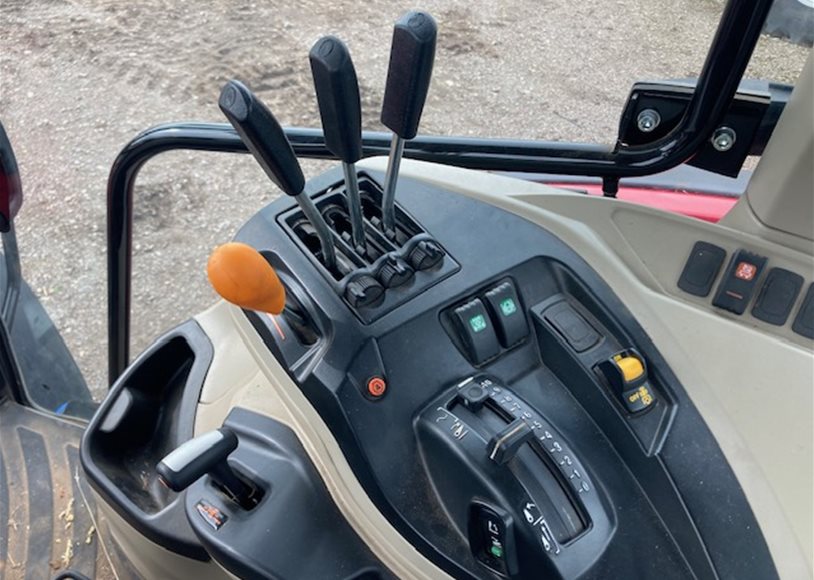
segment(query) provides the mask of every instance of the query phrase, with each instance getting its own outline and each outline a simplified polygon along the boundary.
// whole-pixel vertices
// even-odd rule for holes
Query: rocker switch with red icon
[[[713,300],[713,305],[737,314],[743,314],[756,288],[757,282],[766,263],[766,258],[740,249],[731,260]]]

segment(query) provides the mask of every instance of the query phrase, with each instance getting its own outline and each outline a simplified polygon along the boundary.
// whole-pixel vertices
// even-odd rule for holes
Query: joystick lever
[[[412,11],[403,15],[395,24],[381,118],[382,123],[393,131],[382,204],[383,230],[390,240],[395,240],[396,229],[395,208],[395,195],[400,163],[406,141],[415,137],[429,88],[434,60],[438,25],[429,13],[418,11]]]
[[[223,87],[219,100],[219,107],[237,132],[244,143],[271,180],[288,195],[294,197],[304,213],[313,226],[320,241],[322,257],[325,267],[332,271],[336,268],[336,255],[330,230],[324,218],[308,195],[304,193],[305,181],[301,167],[283,130],[269,109],[242,83],[232,80]]]
[[[234,432],[226,428],[221,428],[204,434],[185,442],[161,460],[156,468],[161,482],[174,491],[178,492],[182,491],[206,474],[210,476],[217,487],[244,509],[252,509],[259,501],[258,489],[247,483],[236,474],[228,463],[228,456],[238,447],[238,439]]]

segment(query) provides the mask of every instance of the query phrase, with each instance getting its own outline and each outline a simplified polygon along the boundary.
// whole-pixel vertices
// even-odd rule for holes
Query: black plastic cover
[[[333,36],[326,36],[316,42],[309,53],[309,58],[324,132],[326,148],[344,162],[353,164],[362,157],[361,119],[361,108],[359,88],[356,72],[347,47],[341,40]]]
[[[300,165],[283,130],[269,109],[244,85],[238,81],[232,79],[222,89],[218,104],[221,110],[240,136],[244,143],[271,180],[287,194],[294,197],[304,190],[305,180]]]
[[[745,250],[739,250],[732,258],[713,300],[713,305],[737,314],[743,314],[751,298],[766,262],[766,258],[749,252]]]
[[[808,290],[792,326],[793,331],[805,337],[814,339],[814,284],[811,284]]]
[[[678,281],[679,288],[691,294],[702,297],[708,296],[726,256],[726,250],[707,242],[699,241],[695,243]]]
[[[579,353],[586,351],[595,345],[600,341],[601,336],[567,301],[563,300],[549,307],[544,311],[543,316],[572,348]]]
[[[803,279],[800,275],[782,268],[773,268],[768,274],[752,310],[752,315],[759,319],[774,325],[782,326],[786,322],[803,285]]]
[[[435,55],[437,28],[436,22],[429,13],[418,11],[412,11],[403,15],[395,24],[381,118],[382,123],[403,139],[412,139],[416,135],[430,83]]]

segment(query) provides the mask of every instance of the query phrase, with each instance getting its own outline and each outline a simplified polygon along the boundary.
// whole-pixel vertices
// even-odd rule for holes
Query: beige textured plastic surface
[[[747,205],[754,215],[755,223],[744,220],[743,225],[757,225],[809,241],[814,240],[814,49],[809,55],[802,74],[758,166],[751,179],[744,197],[738,203],[742,205]],[[726,218],[725,223],[736,226],[736,220],[746,212],[745,206]]]
[[[812,576],[812,521],[814,478],[814,397],[814,358],[811,341],[799,340],[790,331],[772,332],[754,320],[738,319],[711,307],[708,302],[682,293],[675,284],[695,241],[702,239],[733,249],[743,246],[769,257],[771,265],[783,265],[804,274],[808,283],[812,280],[812,255],[728,228],[616,200],[582,195],[541,187],[500,176],[406,160],[402,164],[402,174],[504,208],[548,229],[581,255],[599,273],[640,322],[681,381],[719,443],[742,486],[763,531],[781,577],[794,579]],[[362,166],[383,171],[385,160],[379,158],[364,162]]]
[[[94,493],[96,502],[100,509],[100,518],[110,536],[103,541],[113,540],[126,555],[128,562],[142,578],[149,579],[176,580],[187,580],[191,578],[198,580],[229,580],[235,577],[224,570],[215,561],[202,562],[181,556],[165,549],[149,540],[126,522],[121,516],[98,495]],[[117,570],[116,576],[123,579],[130,577],[126,570]]]
[[[239,406],[270,416],[287,425],[296,433],[338,507],[354,529],[377,557],[399,578],[438,579],[449,578],[446,574],[426,559],[401,536],[375,507],[352,472],[337,443],[321,418],[268,350],[241,310],[224,302],[219,302],[196,319],[213,343],[215,355],[206,379],[197,413],[195,428],[197,434],[219,427],[232,407]]]

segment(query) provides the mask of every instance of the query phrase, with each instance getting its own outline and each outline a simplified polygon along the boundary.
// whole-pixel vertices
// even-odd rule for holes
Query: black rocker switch
[[[487,453],[490,459],[501,465],[508,463],[514,457],[524,444],[534,439],[534,432],[530,425],[523,418],[518,418],[492,437],[488,444]]]
[[[500,346],[492,323],[483,303],[478,299],[474,299],[454,310],[454,317],[458,326],[459,334],[466,347],[467,352],[472,363],[477,366],[494,357],[500,353]]]
[[[228,456],[238,447],[238,439],[234,432],[224,427],[204,434],[185,442],[161,460],[156,468],[161,482],[174,491],[180,492],[206,474],[210,475],[215,484],[231,499],[245,509],[252,509],[259,500],[258,490],[237,476],[228,463]]]
[[[528,324],[513,283],[507,281],[486,293],[484,297],[492,313],[498,336],[503,347],[508,348],[521,341],[528,335]]]
[[[801,306],[795,318],[791,329],[796,333],[806,337],[814,339],[814,284],[810,284]]]
[[[726,251],[718,246],[698,240],[695,244],[678,281],[679,288],[691,294],[702,297],[708,296],[713,284],[726,256]]]
[[[751,312],[753,316],[768,323],[780,326],[785,324],[803,285],[803,279],[800,275],[782,268],[773,268],[769,272],[756,300],[755,304]]]
[[[720,284],[713,300],[713,305],[737,314],[743,314],[751,298],[766,262],[766,258],[740,249],[732,258]]]

